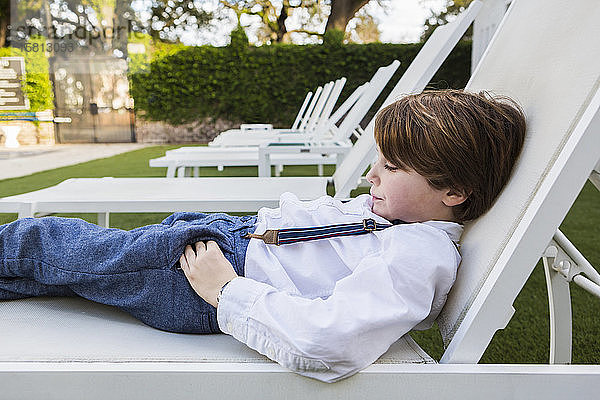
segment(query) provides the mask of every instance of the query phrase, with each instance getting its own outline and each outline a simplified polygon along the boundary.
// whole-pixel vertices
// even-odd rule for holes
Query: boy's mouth
[[[379,200],[383,200],[383,198],[376,196],[373,194],[371,194],[373,202],[374,201]]]

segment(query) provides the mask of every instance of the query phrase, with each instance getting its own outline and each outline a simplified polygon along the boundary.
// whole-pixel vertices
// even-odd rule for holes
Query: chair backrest
[[[389,81],[400,65],[400,61],[394,60],[390,65],[379,68],[369,82],[369,84],[365,91],[360,97],[345,117],[336,131],[335,140],[343,141],[348,139],[353,131],[360,123],[381,93]]]
[[[318,119],[327,101],[332,90],[335,85],[335,81],[331,81],[324,85],[319,98],[316,103],[314,108],[304,127],[304,131],[310,131]]]
[[[367,89],[369,85],[369,81],[356,88],[353,92],[336,110],[325,123],[328,124],[332,127],[346,114]],[[321,129],[318,126],[317,129]]]
[[[566,2],[555,0],[516,0],[511,5],[466,87],[467,91],[487,90],[512,97],[522,106],[527,117],[527,135],[524,147],[510,181],[489,211],[474,222],[467,224],[461,242],[462,263],[459,268],[456,282],[438,319],[438,324],[447,347],[441,362],[476,363],[497,330],[505,327],[513,313],[512,303],[577,195],[599,156],[598,132],[592,132],[596,144],[573,159],[575,145],[581,145],[584,135],[579,136],[586,124],[586,112],[593,103],[597,109],[600,69],[597,64],[600,59],[600,2]],[[571,179],[558,182],[556,176],[568,172],[572,174]],[[530,18],[535,14],[535,24]]]
[[[298,129],[305,111],[308,105],[313,94],[312,92],[308,92],[294,121],[294,122],[291,127],[292,130],[296,130]]]
[[[436,29],[421,49],[383,104],[381,108],[385,107],[404,95],[421,92],[466,31],[481,7],[481,2],[476,0],[452,22]],[[360,137],[334,173],[333,178],[335,189],[335,198],[346,198],[350,196],[350,191],[356,187],[363,173],[376,156],[376,145],[373,135],[375,122],[373,117]]]
[[[301,131],[305,130],[306,126],[307,125],[320,98],[323,91],[323,87],[319,86],[316,90],[304,114],[298,127],[298,130]]]
[[[346,78],[342,77],[333,84],[328,92],[322,94],[323,99],[322,104],[318,105],[306,128],[307,133],[311,132],[330,117],[333,108],[338,99],[341,92],[346,82]]]

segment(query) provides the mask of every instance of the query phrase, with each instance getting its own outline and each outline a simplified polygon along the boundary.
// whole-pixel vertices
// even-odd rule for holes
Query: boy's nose
[[[374,172],[374,167],[373,165],[366,175],[366,178],[369,183],[374,184],[374,181],[376,177],[376,175]]]

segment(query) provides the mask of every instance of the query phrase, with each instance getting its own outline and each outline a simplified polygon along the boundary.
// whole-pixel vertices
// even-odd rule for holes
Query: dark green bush
[[[190,122],[204,117],[223,118],[231,121],[258,122],[270,122],[277,126],[290,126],[306,93],[327,82],[344,76],[348,79],[341,96],[341,100],[345,99],[356,87],[370,79],[378,67],[389,64],[397,58],[402,64],[378,102],[385,98],[420,49],[421,44],[390,44],[375,43],[361,45],[355,44],[331,46],[282,44],[258,47],[230,46],[220,48],[208,46],[190,47],[153,61],[145,73],[131,73],[131,93],[135,100],[136,111],[146,119],[165,121],[174,124]],[[436,88],[463,88],[468,79],[470,64],[470,43],[464,42],[457,46],[432,80],[431,85]]]
[[[230,37],[231,40],[229,46],[241,48],[245,48],[249,46],[249,41],[244,29],[239,23],[238,26],[231,32]]]

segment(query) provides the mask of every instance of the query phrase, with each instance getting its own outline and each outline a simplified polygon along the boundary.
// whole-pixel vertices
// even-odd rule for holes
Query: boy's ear
[[[452,207],[460,204],[467,200],[470,195],[472,191],[465,192],[449,189],[445,195],[443,200],[442,200],[445,205],[449,207]]]

